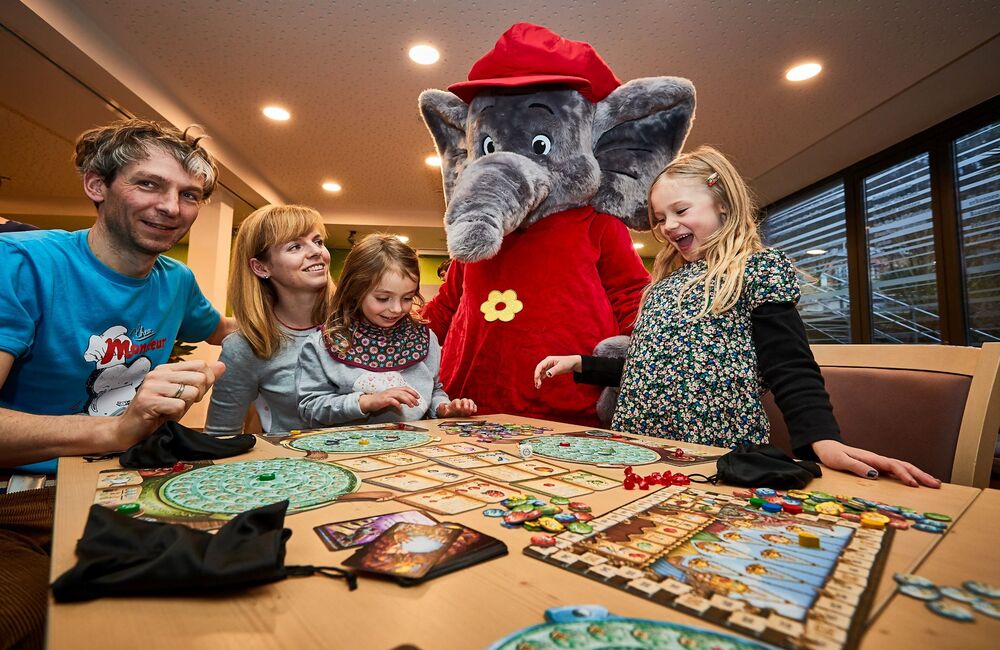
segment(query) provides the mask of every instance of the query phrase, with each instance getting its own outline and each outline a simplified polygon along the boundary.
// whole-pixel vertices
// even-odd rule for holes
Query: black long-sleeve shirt
[[[803,323],[794,302],[764,303],[751,312],[752,336],[760,372],[784,417],[794,451],[798,457],[816,459],[810,444],[825,439],[840,440],[840,429],[833,415],[832,406],[819,369],[812,355]],[[576,382],[606,386],[618,386],[622,380],[625,358],[582,356],[582,372],[573,374]]]

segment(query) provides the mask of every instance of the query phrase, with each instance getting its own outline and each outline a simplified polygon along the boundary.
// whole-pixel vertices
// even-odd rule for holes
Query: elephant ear
[[[422,116],[435,142],[437,152],[441,159],[444,191],[446,205],[450,200],[456,179],[467,161],[468,155],[466,144],[466,121],[469,107],[453,93],[431,89],[421,93],[419,97],[419,105]]]
[[[649,230],[646,204],[648,189],[653,179],[680,151],[691,127],[695,106],[695,88],[689,80],[673,77],[652,77],[636,79],[622,85],[596,106],[593,131],[594,153],[601,170],[601,183],[590,204],[597,210],[618,217],[634,230]]]

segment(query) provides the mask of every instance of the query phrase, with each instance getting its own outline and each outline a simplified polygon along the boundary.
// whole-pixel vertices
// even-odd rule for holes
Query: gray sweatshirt
[[[328,426],[351,423],[382,423],[418,420],[426,417],[435,418],[438,406],[450,401],[439,380],[440,346],[434,333],[430,330],[428,355],[422,361],[401,370],[376,371],[345,364],[334,358],[326,348],[320,331],[311,332],[301,350],[296,376],[296,390],[299,402],[298,411],[305,427]],[[361,411],[359,401],[362,394],[373,394],[394,387],[409,386],[418,392],[422,398],[416,407],[387,408],[367,415]]]
[[[220,359],[226,366],[226,371],[213,388],[205,432],[218,435],[240,434],[250,404],[255,402],[264,432],[281,432],[304,428],[298,412],[298,403],[295,393],[295,369],[303,344],[317,329],[295,330],[279,325],[279,329],[288,337],[270,359],[261,359],[255,355],[246,338],[237,331],[224,338]]]

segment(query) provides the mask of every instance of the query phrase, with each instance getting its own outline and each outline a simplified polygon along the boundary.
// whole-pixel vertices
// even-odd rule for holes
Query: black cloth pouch
[[[283,527],[288,500],[241,513],[213,534],[181,525],[141,521],[95,504],[91,508],[83,536],[77,544],[77,564],[57,579],[51,586],[56,602],[84,601],[107,596],[202,594],[210,591],[245,587],[284,579],[289,573],[284,566],[285,544],[292,531]]]
[[[739,446],[719,459],[717,463],[717,474],[714,481],[738,486],[767,487],[777,489],[802,489],[814,478],[819,478],[822,474],[819,465],[811,461],[797,461],[791,458],[781,448],[768,444],[759,445],[745,444]]]
[[[131,468],[152,468],[170,466],[180,461],[212,460],[234,456],[245,452],[254,447],[257,438],[251,434],[243,434],[230,437],[213,436],[192,430],[174,421],[169,421],[162,425],[145,440],[132,446],[120,456],[119,461],[122,467]]]

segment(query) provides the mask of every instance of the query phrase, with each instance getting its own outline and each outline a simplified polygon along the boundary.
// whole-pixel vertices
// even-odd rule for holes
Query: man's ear
[[[91,171],[84,172],[83,181],[84,189],[86,196],[96,204],[99,204],[105,200],[108,187],[103,178],[98,174]]]
[[[258,277],[262,279],[268,279],[270,276],[270,272],[266,264],[256,258],[251,258],[249,261],[249,267],[252,273],[253,273]]]
[[[445,200],[446,204],[449,202],[457,177],[468,158],[468,152],[466,148],[466,121],[468,113],[468,105],[452,93],[431,89],[421,93],[419,97],[419,105],[422,116],[434,140],[441,162]]]

